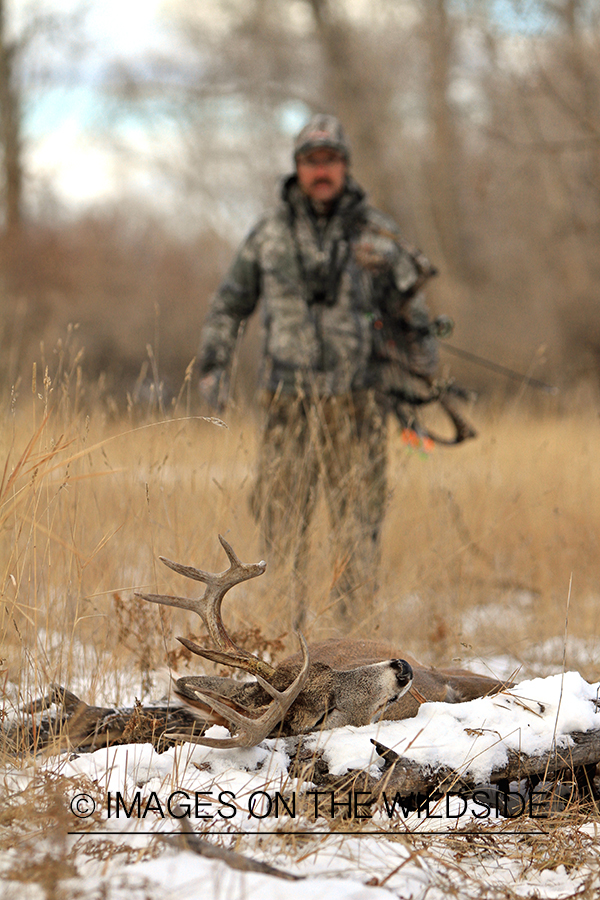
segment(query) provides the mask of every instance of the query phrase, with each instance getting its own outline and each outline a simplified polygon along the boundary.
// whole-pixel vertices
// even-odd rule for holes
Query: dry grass
[[[169,418],[141,423],[108,420],[101,406],[88,416],[78,412],[72,400],[75,378],[64,392],[64,371],[59,382],[46,381],[28,400],[23,396],[4,416],[0,452],[6,463],[0,487],[0,525],[4,534],[0,552],[0,630],[4,678],[37,695],[51,681],[78,685],[89,702],[124,700],[117,672],[135,661],[135,681],[128,691],[146,695],[152,690],[151,671],[163,665],[173,645],[172,627],[197,628],[186,614],[151,608],[131,596],[134,589],[180,592],[189,588],[156,561],[159,554],[219,572],[225,561],[215,535],[223,533],[247,562],[260,558],[259,535],[248,508],[257,433],[256,419],[233,412],[225,428],[175,408]],[[438,449],[427,458],[407,449],[395,428],[390,435],[390,503],[386,521],[379,601],[356,619],[354,634],[380,634],[432,662],[457,656],[510,654],[525,659],[534,645],[563,634],[570,581],[569,635],[583,638],[600,632],[596,555],[600,536],[600,507],[592,502],[600,488],[594,450],[600,428],[596,411],[590,407],[540,416],[514,408],[481,416],[479,440],[458,448]],[[286,583],[269,571],[260,581],[239,586],[227,599],[226,619],[237,632],[260,627],[268,641],[290,632],[293,614],[285,595]],[[340,624],[328,597],[332,570],[331,538],[323,503],[315,524],[308,596],[311,613],[306,631],[311,639],[339,633]]]
[[[163,693],[155,675],[177,646],[173,635],[198,628],[187,614],[152,607],[133,598],[133,590],[185,593],[190,587],[156,561],[160,554],[218,572],[226,563],[215,535],[223,533],[246,562],[260,558],[259,535],[248,508],[258,425],[252,415],[230,414],[225,428],[175,407],[166,418],[141,420],[134,408],[128,419],[111,420],[103,402],[84,415],[73,397],[80,379],[72,367],[5,408],[0,451],[6,463],[0,481],[0,664],[5,710],[18,699],[41,695],[51,681],[70,686],[89,703],[117,703]],[[544,416],[515,407],[480,414],[480,439],[462,447],[436,451],[427,458],[406,449],[396,428],[390,433],[390,503],[386,521],[379,601],[351,629],[357,634],[380,634],[431,663],[459,656],[486,659],[503,653],[528,662],[546,639],[557,638],[553,667],[560,669],[570,580],[569,636],[588,640],[600,631],[596,553],[600,537],[599,470],[594,461],[600,423],[591,403],[573,403],[568,413],[550,410]],[[467,873],[470,897],[485,889],[478,866],[508,854],[533,870],[598,862],[584,825],[587,811],[558,823],[550,842],[482,837],[442,842],[434,854],[443,867],[436,881],[459,897],[458,875]],[[261,580],[238,586],[226,600],[226,617],[232,628],[272,653],[282,652],[274,640],[291,633],[292,611],[284,593],[285,585],[269,571]],[[323,503],[315,523],[309,591],[311,614],[307,628],[310,639],[331,635],[341,628],[329,599],[332,566],[329,528]],[[25,874],[45,888],[46,897],[62,896],[58,880],[74,861],[64,841],[66,814],[56,799],[61,788],[42,779],[26,789],[42,793],[54,822],[58,851]],[[20,801],[0,820],[1,843],[14,848],[34,846],[36,825],[26,822]],[[426,870],[433,850],[415,835],[403,839]],[[294,840],[286,850],[279,841],[272,849],[275,863],[294,853]],[[115,843],[108,855],[128,851]],[[582,674],[598,679],[592,665]],[[304,841],[297,854],[313,852]],[[183,671],[187,663],[181,654],[176,665]]]
[[[526,658],[532,646],[564,631],[569,586],[572,581],[568,634],[582,638],[600,634],[597,551],[600,529],[600,508],[592,501],[600,488],[600,472],[595,464],[595,447],[600,429],[597,411],[591,406],[560,415],[534,416],[518,409],[508,409],[480,420],[480,439],[462,447],[437,451],[430,460],[403,459],[403,450],[395,443],[397,485],[387,522],[386,549],[388,593],[393,602],[413,594],[418,600],[408,604],[410,633],[426,648],[439,647],[442,656],[460,654],[460,641],[473,644],[474,653],[484,655],[510,652],[513,656]]]

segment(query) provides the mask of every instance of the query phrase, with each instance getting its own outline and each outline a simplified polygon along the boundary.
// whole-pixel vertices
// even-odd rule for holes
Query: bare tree
[[[124,166],[148,166],[162,191],[161,215],[199,233],[208,228],[235,244],[273,197],[279,176],[291,167],[291,138],[313,111],[326,110],[341,116],[350,136],[355,174],[375,203],[393,214],[408,238],[423,246],[445,275],[432,287],[434,306],[458,319],[460,343],[515,366],[528,366],[541,344],[549,345],[558,367],[559,351],[576,360],[584,357],[575,348],[590,345],[597,315],[594,289],[600,270],[596,236],[599,216],[600,54],[598,15],[591,0],[533,0],[546,26],[539,34],[500,25],[489,0],[471,0],[459,5],[440,0],[372,0],[367,11],[348,0],[209,0],[203,5],[182,4],[171,48],[136,67],[126,60],[116,61],[105,86],[114,110],[146,124],[146,147],[122,144]],[[471,370],[469,381],[481,388],[483,377]],[[109,133],[118,119],[106,116]]]
[[[444,267],[456,277],[465,277],[466,256],[463,250],[463,219],[459,194],[461,159],[456,117],[450,103],[450,91],[456,26],[449,13],[447,0],[425,0],[421,5],[423,18],[422,27],[427,56],[426,92],[430,134],[428,157],[429,180],[431,185],[430,198],[434,220],[444,258]]]
[[[15,61],[18,49],[15,41],[10,39],[7,33],[6,10],[5,0],[0,0],[0,146],[4,215],[4,231],[6,241],[9,247],[13,244],[20,231],[23,211],[22,116],[20,96],[15,75]]]
[[[10,5],[4,0],[0,0],[0,193],[5,241],[10,247],[19,236],[24,221],[26,204],[25,192],[26,188],[24,118],[34,90],[55,86],[58,78],[64,77],[62,73],[57,75],[57,69],[66,65],[69,59],[79,53],[84,43],[82,27],[85,10],[84,4],[67,14],[59,13],[37,2],[30,2],[22,8],[18,26],[10,20]]]

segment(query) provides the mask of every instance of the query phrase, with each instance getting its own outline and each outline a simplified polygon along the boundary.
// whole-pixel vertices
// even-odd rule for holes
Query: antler
[[[180,564],[163,557],[159,557],[164,564],[179,574],[207,585],[204,595],[199,598],[191,598],[169,595],[137,593],[135,595],[150,602],[187,609],[197,613],[202,619],[215,645],[227,654],[227,664],[242,668],[254,674],[268,677],[273,674],[274,669],[245,650],[236,646],[227,633],[223,625],[221,613],[221,603],[227,591],[237,584],[263,574],[267,563],[263,560],[255,564],[243,564],[227,541],[219,534],[219,540],[225,551],[230,562],[230,568],[219,574],[208,573],[197,568]],[[195,653],[206,656],[206,652],[193,643],[180,638],[181,642]],[[219,659],[220,663],[226,659]]]
[[[279,691],[275,688],[258,673],[254,672],[257,681],[275,702],[261,709],[266,710],[257,718],[252,718],[237,711],[220,700],[216,694],[209,690],[204,691],[192,685],[187,684],[185,689],[193,691],[199,701],[207,705],[237,727],[238,731],[234,736],[227,738],[212,738],[168,732],[168,737],[175,740],[179,739],[215,748],[252,747],[258,744],[271,733],[278,723],[282,722],[288,710],[303,688],[307,678],[310,663],[307,643],[299,632],[297,635],[301,646],[303,661],[300,671],[292,683],[283,691]],[[217,653],[212,656],[210,651],[201,650],[201,655],[214,658],[222,655]]]
[[[258,717],[243,714],[224,702],[223,698],[209,690],[186,683],[186,691],[191,692],[198,701],[221,715],[239,730],[233,737],[223,739],[196,737],[188,734],[168,733],[170,738],[190,741],[212,747],[251,747],[263,740],[283,719],[305,684],[309,668],[309,655],[305,639],[298,633],[303,661],[299,673],[286,690],[280,692],[270,683],[275,673],[274,667],[236,646],[227,633],[222,622],[221,605],[226,592],[235,585],[264,573],[266,566],[265,560],[255,564],[243,564],[225,539],[219,534],[219,539],[230,561],[230,568],[219,574],[213,574],[160,557],[162,562],[177,573],[208,585],[202,598],[190,598],[168,595],[136,593],[139,597],[150,602],[191,610],[200,615],[218,649],[205,649],[186,638],[177,638],[183,645],[194,653],[210,660],[239,668],[252,674],[273,700]],[[178,691],[180,697],[191,701],[190,697]]]

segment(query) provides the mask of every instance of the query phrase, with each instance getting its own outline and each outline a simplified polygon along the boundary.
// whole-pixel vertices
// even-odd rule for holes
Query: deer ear
[[[201,721],[208,726],[215,724],[229,728],[229,722],[224,716],[218,713],[206,703],[202,702],[199,698],[192,698],[189,694],[185,694],[175,687],[174,692],[179,699],[184,703],[186,707],[194,711],[197,710],[202,713]],[[225,704],[225,698],[221,698],[223,701]]]
[[[208,701],[212,699],[217,699],[221,705],[237,712],[241,714],[245,711],[243,707],[230,698],[209,689],[203,689],[199,686],[185,684],[185,692],[181,690],[181,684],[177,684],[173,689],[178,698],[194,708],[214,712],[214,707],[210,706]],[[227,722],[223,720],[220,724],[227,726]]]

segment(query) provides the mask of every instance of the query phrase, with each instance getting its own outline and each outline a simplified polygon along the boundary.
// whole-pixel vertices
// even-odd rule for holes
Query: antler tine
[[[232,567],[243,566],[237,555],[230,544],[226,540],[222,535],[218,534],[218,538],[221,544],[227,555],[229,560]],[[262,561],[261,562],[266,566],[266,562]]]
[[[303,655],[303,663],[299,673],[289,687],[283,691],[278,691],[257,673],[255,673],[257,680],[274,701],[259,718],[253,719],[238,712],[220,701],[209,692],[193,689],[199,700],[213,709],[239,728],[238,733],[231,738],[213,738],[175,733],[168,733],[170,738],[217,748],[227,748],[240,747],[247,748],[255,746],[268,736],[278,723],[282,722],[288,710],[301,691],[306,681],[310,663],[308,648],[303,635],[297,633]]]
[[[420,705],[424,703],[428,702],[426,697],[412,684],[408,691],[408,692]]]
[[[159,557],[164,564],[179,574],[208,585],[202,598],[185,598],[177,596],[136,593],[136,595],[150,602],[187,609],[197,613],[205,624],[213,641],[220,649],[244,656],[251,656],[236,646],[226,632],[222,622],[221,611],[221,603],[227,591],[233,586],[249,579],[263,574],[267,563],[263,560],[255,564],[243,564],[225,539],[219,534],[219,539],[230,561],[230,567],[225,571],[218,574],[208,573],[195,567],[182,565],[163,557]]]
[[[223,665],[226,665],[246,671],[256,676],[271,677],[276,670],[266,662],[252,655],[241,655],[247,652],[239,649],[237,653],[233,653],[203,648],[187,638],[178,637],[177,639],[191,652],[204,658]]]

